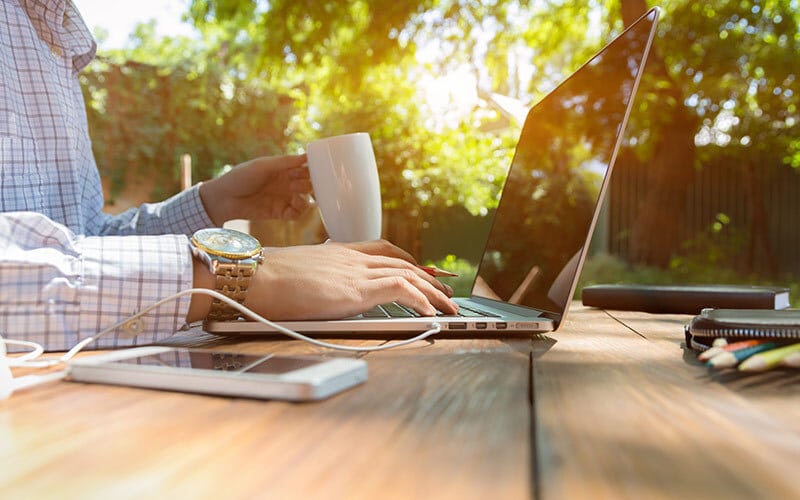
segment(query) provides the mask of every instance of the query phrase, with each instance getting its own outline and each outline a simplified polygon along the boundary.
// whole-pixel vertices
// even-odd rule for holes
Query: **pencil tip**
[[[727,368],[732,367],[736,365],[737,360],[735,356],[729,352],[723,352],[714,356],[708,360],[707,365],[713,368]]]

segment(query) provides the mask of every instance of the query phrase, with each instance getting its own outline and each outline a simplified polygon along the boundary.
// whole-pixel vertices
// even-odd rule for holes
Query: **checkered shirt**
[[[161,203],[143,205],[116,216],[103,214],[103,195],[98,172],[92,153],[82,95],[76,75],[95,56],[96,43],[70,0],[0,0],[0,336],[38,342],[49,350],[62,350],[160,299],[192,285],[192,260],[187,236],[199,228],[213,225],[202,206],[196,186]],[[184,324],[190,298],[184,298],[163,306],[144,317],[142,333],[133,339],[119,331],[106,336],[92,347],[111,347],[147,343],[168,337]]]

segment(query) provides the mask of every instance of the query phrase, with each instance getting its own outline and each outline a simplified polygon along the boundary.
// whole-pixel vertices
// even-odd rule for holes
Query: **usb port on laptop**
[[[467,326],[466,322],[450,322],[448,327],[450,329],[465,329],[468,327]]]

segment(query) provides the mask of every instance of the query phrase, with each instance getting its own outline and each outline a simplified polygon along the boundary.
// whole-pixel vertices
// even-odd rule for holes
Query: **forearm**
[[[93,335],[164,298],[192,286],[193,274],[191,254],[186,236],[77,237],[67,229],[36,213],[0,213],[0,327],[4,336],[38,342],[49,350],[67,350],[81,339]],[[114,347],[147,343],[167,338],[184,325],[189,309],[189,297],[183,297],[162,306],[142,317],[140,334],[132,337],[123,331],[111,332],[90,347]]]
[[[102,235],[135,235],[181,234],[189,236],[197,230],[215,225],[211,218],[206,211],[200,196],[199,184],[189,189],[177,194],[162,202],[156,203],[146,203],[138,207],[132,208],[116,216],[99,213],[96,217],[103,222],[91,233]]]

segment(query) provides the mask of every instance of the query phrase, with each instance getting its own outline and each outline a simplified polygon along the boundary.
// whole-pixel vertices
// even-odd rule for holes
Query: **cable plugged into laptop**
[[[141,317],[152,310],[186,295],[205,294],[224,302],[255,321],[262,323],[292,338],[310,343],[319,347],[350,352],[369,352],[385,350],[403,346],[425,339],[440,332],[442,328],[440,324],[434,321],[427,325],[427,330],[416,336],[405,340],[369,347],[346,346],[317,340],[284,327],[265,318],[230,298],[214,290],[199,288],[193,288],[176,293],[163,299],[79,342],[65,354],[57,357],[40,357],[44,351],[41,345],[33,342],[7,339],[0,336],[0,400],[7,399],[15,391],[63,379],[68,373],[67,369],[61,371],[39,375],[28,375],[15,378],[11,372],[10,367],[39,368],[49,368],[60,365],[68,366],[70,360],[85,347],[103,336],[119,329],[131,338],[141,333]],[[15,357],[7,357],[6,345],[14,345],[31,349],[28,353]]]

